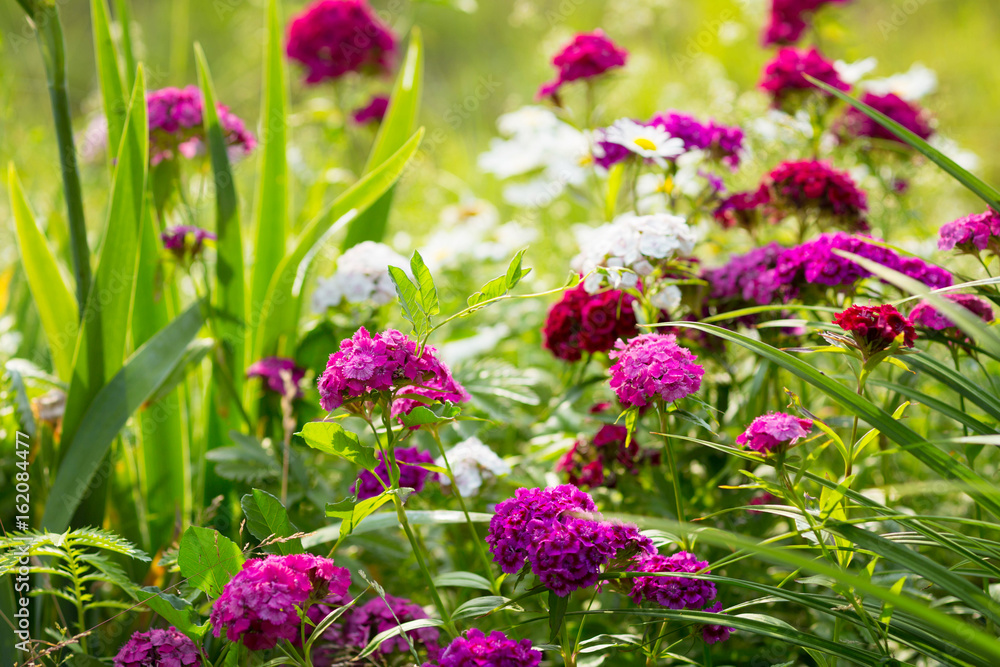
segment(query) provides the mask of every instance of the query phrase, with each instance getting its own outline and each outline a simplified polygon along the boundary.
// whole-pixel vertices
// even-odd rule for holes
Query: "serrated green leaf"
[[[177,560],[182,575],[187,578],[190,585],[203,591],[211,598],[216,598],[222,594],[224,586],[242,567],[245,560],[239,546],[215,530],[191,525],[185,532],[181,540]]]
[[[320,451],[338,456],[362,467],[367,470],[372,471],[379,463],[373,448],[363,445],[359,440],[358,436],[344,429],[340,424],[333,422],[308,422],[303,427],[301,432],[297,433],[309,446]]]
[[[279,499],[268,493],[259,489],[254,489],[251,494],[245,494],[241,500],[241,506],[247,522],[247,528],[251,534],[259,540],[264,540],[272,536],[287,538],[300,531],[290,520],[286,510]],[[303,553],[301,539],[276,542],[277,549],[284,555]]]
[[[389,265],[388,272],[396,290],[404,318],[412,324],[414,333],[419,337],[426,331],[428,322],[423,310],[419,301],[420,295],[417,288],[401,268]]]
[[[141,589],[142,593],[148,594],[143,599],[143,603],[169,623],[199,645],[208,628],[199,624],[199,616],[191,603],[180,597],[165,592],[154,586],[149,586]]]
[[[427,267],[418,251],[414,251],[413,255],[410,262],[411,270],[416,282],[418,289],[421,308],[425,315],[429,317],[440,313],[440,307],[438,295],[430,270]]]

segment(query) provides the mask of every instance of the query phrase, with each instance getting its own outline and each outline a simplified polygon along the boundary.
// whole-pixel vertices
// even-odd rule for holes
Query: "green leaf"
[[[68,451],[84,416],[103,387],[122,367],[124,361],[140,252],[139,240],[147,178],[148,154],[148,138],[144,78],[140,69],[134,88],[112,180],[107,227],[85,312],[81,314],[82,324],[75,354],[73,375],[68,394],[63,426],[62,446],[64,452]]]
[[[81,420],[75,438],[68,444],[67,451],[48,496],[42,523],[48,530],[59,532],[67,527],[75,509],[90,491],[89,485],[111,445],[129,418],[170,375],[183,358],[185,349],[204,324],[200,303],[196,303],[139,349],[107,385],[102,388]]]
[[[883,605],[879,618],[879,623],[887,625],[890,623],[894,608],[892,604],[886,601]],[[903,576],[891,587],[891,591],[898,595],[900,594],[905,583],[907,577]]]
[[[185,532],[181,540],[177,560],[182,575],[187,578],[190,585],[203,591],[213,600],[222,594],[224,586],[241,569],[245,559],[239,546],[215,530],[191,525]]]
[[[492,586],[490,582],[480,575],[474,573],[462,571],[440,574],[433,580],[436,587],[449,587],[470,588],[488,591],[492,590]]]
[[[420,295],[417,288],[402,269],[394,266],[388,266],[388,272],[396,290],[404,318],[412,324],[414,333],[419,337],[425,333],[429,324],[428,319],[419,301]]]
[[[197,644],[201,644],[208,627],[199,624],[199,616],[191,603],[180,597],[165,592],[154,586],[148,586],[140,590],[148,595],[143,599],[143,603],[164,619],[168,623],[187,636]]]
[[[116,47],[111,32],[109,20],[109,12],[105,0],[91,0],[91,13],[97,66],[105,116],[107,121],[108,135],[107,145],[110,147],[119,145],[123,133],[128,105]],[[109,168],[113,165],[108,159]]]
[[[500,596],[482,596],[466,602],[456,608],[452,616],[452,620],[459,620],[467,618],[479,618],[490,614],[499,608],[508,604],[511,599]]]
[[[505,295],[518,284],[523,277],[530,273],[531,269],[521,269],[523,255],[526,250],[520,250],[511,261],[505,274],[490,281],[483,286],[480,291],[470,296],[467,301],[470,307],[498,298]]]
[[[346,430],[337,422],[309,422],[304,425],[301,432],[296,433],[311,447],[320,451],[338,456],[362,467],[367,470],[372,471],[379,463],[373,448],[363,445],[356,434]]]
[[[250,304],[250,314],[260,312],[271,281],[284,256],[287,242],[289,177],[286,154],[287,146],[287,82],[283,45],[283,35],[280,3],[276,0],[269,0],[267,4],[267,38],[264,50],[265,65],[263,99],[261,114],[262,128],[254,225],[254,252]],[[250,326],[255,326],[257,321],[251,317]],[[247,359],[248,364],[256,359]]]
[[[440,313],[440,307],[438,295],[430,270],[427,267],[418,251],[414,251],[410,264],[419,292],[419,298],[422,311],[429,317]]]
[[[416,127],[423,81],[423,44],[420,30],[415,26],[411,30],[408,48],[395,83],[386,114],[380,126],[363,172],[367,174],[383,163],[404,146]],[[349,225],[342,248],[346,249],[366,240],[381,241],[385,235],[393,194],[389,187],[384,193],[380,194],[378,203],[363,211]]]
[[[438,415],[426,406],[418,405],[411,409],[410,413],[401,414],[400,418],[404,426],[411,428],[429,425],[439,424],[454,421],[453,417]]]
[[[311,254],[327,235],[332,235],[343,228],[361,212],[370,206],[397,180],[416,151],[423,134],[421,128],[394,154],[341,195],[320,214],[306,225],[293,251],[283,259],[271,280],[259,318],[260,323],[253,357],[257,359],[276,353],[281,337],[294,337],[297,325],[296,303],[301,297],[302,280],[299,280]]]
[[[395,492],[391,490],[385,490],[379,495],[359,501],[353,496],[337,503],[329,503],[326,507],[326,517],[342,519],[339,529],[338,543],[353,532],[356,527],[365,519],[391,500]]]
[[[241,504],[249,532],[259,540],[265,540],[272,536],[281,537],[289,537],[300,530],[290,521],[286,510],[279,499],[268,493],[258,489],[254,489],[251,494],[245,494],[241,500]],[[277,542],[277,549],[284,555],[303,553],[301,539]]]
[[[22,264],[50,349],[55,370],[61,380],[68,382],[71,378],[73,366],[73,355],[77,337],[79,316],[76,300],[63,280],[55,257],[48,246],[44,236],[36,225],[35,218],[26,199],[15,169],[11,163],[8,174],[8,186],[18,245]]]
[[[974,471],[932,445],[910,428],[879,407],[795,357],[766,344],[716,326],[689,322],[672,322],[669,326],[680,326],[699,330],[738,344],[785,369],[821,390],[839,404],[882,433],[942,477],[961,483],[970,497],[994,515],[1000,517],[1000,489]]]
[[[568,609],[569,600],[569,596],[560,596],[550,590],[548,594],[549,618],[549,643],[556,643],[562,629],[564,618]]]
[[[855,108],[891,132],[902,141],[916,149],[988,204],[992,209],[1000,211],[1000,192],[963,168],[911,131],[879,111],[835,88],[808,75],[805,75],[812,83]]]

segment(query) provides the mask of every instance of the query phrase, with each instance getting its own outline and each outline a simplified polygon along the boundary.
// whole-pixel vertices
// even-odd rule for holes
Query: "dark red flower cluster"
[[[892,93],[881,95],[866,93],[861,97],[861,101],[895,121],[921,138],[927,140],[935,132],[930,125],[927,111],[907,101]],[[854,107],[849,107],[841,120],[841,125],[847,133],[860,137],[868,137],[904,143],[888,130]]]
[[[352,114],[353,121],[360,125],[371,123],[377,124],[381,123],[388,109],[390,101],[389,97],[382,95],[374,95],[366,105],[355,110]]]
[[[765,178],[765,185],[770,189],[770,199],[775,212],[792,213],[802,211],[815,211],[835,219],[836,226],[851,231],[867,231],[868,227],[864,215],[867,210],[867,197],[847,173],[835,169],[823,162],[815,160],[782,163]]]
[[[556,467],[557,472],[566,473],[568,483],[581,488],[591,488],[603,486],[613,488],[616,484],[619,471],[637,474],[639,465],[648,460],[655,464],[659,464],[659,454],[653,450],[642,450],[634,437],[627,445],[627,427],[605,423],[590,440],[584,439],[577,440],[570,449],[559,461]]]
[[[557,358],[572,362],[580,360],[584,352],[591,353],[608,352],[619,338],[629,339],[637,334],[635,315],[632,308],[635,298],[627,293],[615,290],[594,294],[587,293],[582,283],[576,287],[565,292],[562,299],[550,309],[543,331],[545,348],[551,351]]]
[[[288,57],[303,64],[307,70],[306,83],[312,84],[338,78],[350,72],[367,72],[380,73],[390,69],[396,46],[396,37],[390,29],[381,23],[366,0],[318,0],[293,19],[289,27],[286,49]]]
[[[770,203],[770,192],[766,186],[761,186],[756,190],[736,193],[721,200],[713,213],[714,218],[725,228],[741,227],[747,229],[752,229],[760,221],[763,208]]]
[[[773,97],[775,106],[781,106],[790,94],[803,90],[826,94],[805,78],[807,74],[820,81],[840,90],[847,90],[851,87],[842,80],[831,62],[825,59],[817,49],[802,50],[791,48],[781,48],[773,60],[765,66],[764,74],[759,86]]]
[[[780,44],[784,45],[796,43],[809,26],[807,19],[815,12],[826,4],[843,4],[851,0],[772,0],[772,5],[770,21],[765,30],[763,38],[764,45]]]
[[[914,346],[916,334],[912,323],[892,306],[887,304],[879,306],[863,306],[853,305],[835,316],[833,322],[851,334],[865,358],[890,347],[899,335],[903,336],[902,346],[910,348]]]
[[[557,78],[542,85],[535,98],[540,99],[556,95],[562,85],[578,80],[596,77],[611,69],[625,66],[629,52],[617,46],[602,30],[598,29],[590,33],[580,33],[552,59],[552,63],[558,70]]]

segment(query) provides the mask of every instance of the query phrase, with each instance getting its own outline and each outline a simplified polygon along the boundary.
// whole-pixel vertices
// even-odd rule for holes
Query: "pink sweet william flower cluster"
[[[895,121],[921,138],[926,140],[932,136],[934,131],[930,124],[927,111],[893,93],[881,95],[865,92],[859,100]],[[846,132],[859,137],[868,137],[891,141],[908,146],[894,134],[856,108],[850,107],[845,112],[840,122]]]
[[[246,371],[246,377],[251,378],[262,378],[269,390],[283,396],[290,393],[296,398],[302,397],[300,383],[305,374],[305,369],[298,367],[292,359],[273,356],[261,359],[249,366]]]
[[[938,331],[943,331],[956,328],[954,323],[927,301],[922,301],[910,312],[910,320],[915,325]],[[943,295],[944,298],[964,308],[987,323],[992,322],[994,318],[993,306],[986,299],[970,294],[955,294],[951,295]]]
[[[800,418],[784,413],[773,413],[756,417],[743,433],[738,436],[736,442],[755,451],[766,454],[779,450],[792,445],[808,435],[813,426],[812,420]]]
[[[772,0],[770,20],[764,32],[763,41],[764,45],[783,44],[793,44],[797,42],[809,26],[807,19],[815,12],[823,6],[829,4],[844,4],[851,0]]]
[[[939,231],[938,250],[956,250],[962,253],[976,255],[983,251],[988,249],[994,254],[1000,254],[1000,214],[989,208],[986,212],[967,216],[943,225]]]
[[[831,62],[826,59],[817,49],[802,50],[791,48],[782,48],[777,54],[765,67],[759,87],[772,95],[775,107],[780,107],[792,94],[803,91],[810,91],[827,95],[804,77],[808,75],[839,90],[847,90],[851,87],[842,80]]]
[[[301,638],[301,621],[299,610],[314,605],[339,606],[347,601],[345,597],[350,584],[350,576],[347,569],[335,566],[332,560],[308,554],[295,554],[248,560],[225,586],[222,594],[213,604],[210,619],[214,635],[219,638],[224,627],[229,641],[241,641],[251,650],[264,650],[273,648],[282,639],[297,644]]]
[[[536,95],[536,99],[556,96],[563,85],[577,80],[594,78],[612,69],[625,66],[629,54],[625,49],[618,47],[602,30],[598,29],[590,33],[578,33],[572,41],[553,57],[552,63],[558,70],[557,78],[542,85]]]
[[[391,408],[391,414],[401,419],[401,415],[408,415],[415,407],[429,403],[440,402],[462,403],[469,401],[471,397],[465,389],[453,376],[449,368],[433,356],[434,349],[425,347],[424,355],[431,355],[428,359],[431,369],[430,373],[418,384],[404,386],[398,390],[398,394],[402,396],[394,401]],[[411,426],[412,431],[420,426]],[[413,397],[422,397],[422,400]]]
[[[517,489],[515,496],[498,504],[486,538],[495,560],[506,574],[518,573],[527,564],[544,586],[563,597],[575,590],[592,586],[598,582],[602,568],[615,559],[620,551],[655,551],[651,541],[638,533],[634,526],[607,523],[590,518],[597,510],[592,497],[570,484],[549,488]]]
[[[865,306],[853,305],[835,316],[833,322],[851,334],[854,340],[865,359],[891,346],[897,338],[902,337],[901,347],[914,348],[916,334],[912,323],[892,306],[887,304],[878,306]]]
[[[815,160],[784,162],[771,171],[764,182],[770,193],[770,203],[772,207],[785,213],[806,212],[815,212],[833,219],[838,226],[850,231],[867,231],[868,227],[865,217],[867,209],[867,197],[847,173],[836,169],[824,162]]]
[[[146,632],[135,632],[119,651],[113,661],[114,667],[176,667],[201,666],[205,664],[197,647],[190,639],[172,626],[166,629],[152,629]]]
[[[481,630],[473,628],[468,631],[465,637],[457,637],[444,651],[436,663],[425,663],[422,667],[536,667],[541,663],[542,653],[533,647],[531,641],[527,639],[518,641],[507,637],[504,633],[494,630],[488,637]]]
[[[288,32],[286,51],[288,57],[303,64],[307,70],[306,83],[311,84],[337,79],[350,72],[381,73],[390,70],[396,49],[396,38],[393,32],[380,21],[366,0],[318,0],[292,19]]]
[[[374,95],[366,105],[357,109],[352,113],[352,117],[355,123],[362,125],[370,123],[377,124],[381,123],[387,113],[390,101],[389,97],[382,95]]]
[[[608,355],[617,362],[610,368],[611,378],[610,385],[623,405],[627,407],[644,407],[657,400],[669,403],[694,393],[700,389],[704,368],[694,362],[698,358],[687,349],[677,344],[675,335],[643,334],[627,342],[617,341],[615,350]]]
[[[364,663],[349,661],[377,635],[407,622],[429,618],[422,607],[408,599],[387,595],[383,598],[379,597],[347,611],[342,622],[335,623],[325,632],[313,651],[312,662],[317,667],[326,667],[334,665],[359,664]],[[408,639],[419,649],[423,649],[430,660],[437,659],[440,653],[439,632],[434,626],[408,630],[405,635],[398,635],[383,642],[377,650],[377,654],[384,657],[410,655]],[[316,621],[323,620],[321,615]]]
[[[325,370],[317,382],[323,410],[332,411],[349,401],[372,398],[376,394],[413,385],[428,387],[426,396],[434,400],[444,400],[459,393],[455,388],[446,367],[436,357],[434,348],[425,346],[418,355],[416,342],[397,330],[388,330],[371,335],[365,328],[360,328],[352,337],[341,341],[339,350],[330,356]],[[434,392],[433,387],[436,381],[438,388],[445,387],[441,392]]]
[[[147,97],[147,107],[150,147],[150,162],[154,166],[164,161],[176,158],[180,155],[189,159],[204,151],[205,135],[203,123],[204,103],[201,92],[195,85],[183,89],[167,88],[151,92]],[[225,106],[220,104],[217,108],[220,124],[232,157],[249,155],[256,146],[256,139],[246,128],[244,123]]]
[[[166,250],[179,260],[193,259],[200,255],[204,247],[206,241],[217,241],[216,234],[192,225],[176,225],[161,233],[161,239]]]
[[[428,452],[422,452],[415,447],[410,448],[397,448],[394,453],[400,470],[399,486],[403,488],[412,488],[416,494],[423,489],[427,478],[434,473],[423,468],[418,464],[434,464],[434,457]],[[358,501],[380,495],[390,482],[388,468],[381,450],[378,456],[380,462],[373,472],[362,470],[358,477],[360,484],[357,494]],[[379,483],[379,478],[385,483]]]

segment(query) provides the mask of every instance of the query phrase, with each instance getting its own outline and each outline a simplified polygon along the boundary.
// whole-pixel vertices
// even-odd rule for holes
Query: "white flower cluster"
[[[338,259],[336,271],[332,276],[320,279],[312,296],[312,307],[315,312],[322,313],[345,302],[352,304],[370,304],[377,307],[391,303],[397,296],[388,272],[388,265],[397,266],[407,271],[408,261],[385,244],[369,241],[365,241],[349,249]]]
[[[668,214],[638,215],[626,213],[617,217],[614,221],[595,228],[588,228],[577,231],[581,251],[571,262],[572,269],[588,275],[584,284],[587,291],[593,294],[599,290],[604,281],[604,276],[599,273],[590,273],[599,268],[605,268],[617,274],[612,281],[614,287],[635,287],[638,277],[650,275],[654,270],[656,264],[677,257],[689,256],[693,252],[697,236],[682,217]]]
[[[478,438],[473,436],[457,444],[446,453],[447,460],[451,467],[459,493],[463,496],[469,496],[478,492],[486,477],[499,477],[511,473],[511,466],[502,459]],[[441,484],[449,487],[450,481],[446,476],[441,475]],[[445,467],[444,457],[439,457],[434,463],[439,466]]]
[[[494,206],[483,200],[471,199],[460,204],[448,207],[442,211],[441,224],[422,245],[420,253],[428,267],[433,271],[460,268],[468,262],[483,263],[506,261],[517,251],[533,241],[537,235],[536,231],[513,222],[498,225],[499,215]]]
[[[587,175],[586,166],[590,160],[590,143],[586,135],[558,118],[552,111],[540,106],[527,106],[498,118],[498,128],[504,139],[495,138],[491,141],[489,150],[479,156],[478,163],[480,168],[502,180],[527,176],[527,180],[507,185],[502,196],[510,204],[523,207],[544,206],[550,203],[568,187],[583,185]]]
[[[838,61],[833,65],[842,79],[849,84],[859,84],[862,89],[877,95],[895,94],[904,100],[916,101],[936,91],[938,87],[938,78],[935,72],[921,63],[914,63],[907,72],[894,74],[884,78],[865,79],[877,66],[878,62],[876,58],[871,57],[852,63]]]

